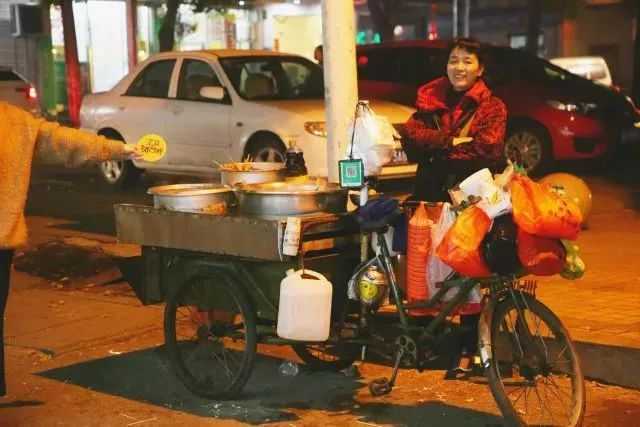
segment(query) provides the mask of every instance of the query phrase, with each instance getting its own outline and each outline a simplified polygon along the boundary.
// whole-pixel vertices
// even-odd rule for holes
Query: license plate
[[[399,148],[396,148],[395,151],[394,155],[391,160],[388,164],[390,165],[407,164],[409,163],[408,160],[407,156],[403,149]]]

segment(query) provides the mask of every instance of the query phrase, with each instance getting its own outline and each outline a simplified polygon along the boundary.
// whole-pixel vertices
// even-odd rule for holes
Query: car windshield
[[[318,99],[324,97],[324,88],[322,68],[305,58],[288,56],[258,57],[246,57],[224,58],[220,59],[221,65],[236,91],[243,99],[252,100],[281,100],[304,99]]]
[[[579,79],[580,77],[544,59],[542,59],[523,51],[503,48],[494,48],[489,50],[491,61],[495,67],[499,68],[508,73],[517,76],[523,77],[530,80],[541,83],[552,83],[565,81]]]

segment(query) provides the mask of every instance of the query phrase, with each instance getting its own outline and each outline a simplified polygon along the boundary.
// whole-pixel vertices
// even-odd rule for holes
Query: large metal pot
[[[224,169],[221,169],[221,184],[231,186],[238,184],[257,184],[284,181],[284,163],[278,162],[253,162],[250,164],[251,170],[247,171],[237,171]]]
[[[238,206],[241,213],[248,215],[273,217],[308,214],[318,212],[341,213],[346,211],[347,193],[336,184],[327,184],[317,185],[312,182],[308,184],[295,184],[280,182],[245,186],[237,190]]]
[[[203,211],[212,206],[223,202],[228,206],[235,204],[236,200],[233,190],[220,184],[202,183],[204,184],[183,184],[167,185],[152,187],[148,191],[154,198],[154,207],[157,209],[162,209],[191,212]]]

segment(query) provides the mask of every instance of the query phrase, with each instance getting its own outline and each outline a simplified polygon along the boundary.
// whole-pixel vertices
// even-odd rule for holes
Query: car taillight
[[[31,101],[36,99],[37,97],[37,91],[33,86],[30,86],[26,87],[19,87],[14,90],[17,92],[24,92],[26,97],[27,101]]]

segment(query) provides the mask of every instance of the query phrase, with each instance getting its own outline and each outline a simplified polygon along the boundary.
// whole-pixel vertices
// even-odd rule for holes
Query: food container
[[[228,169],[224,168],[225,164],[221,169],[221,183],[224,185],[233,186],[237,184],[257,184],[284,181],[284,163],[278,162],[251,162],[249,166],[251,170],[243,171]]]
[[[347,199],[347,191],[341,188],[336,184],[323,182],[318,184],[311,181],[305,184],[280,182],[245,186],[237,190],[238,206],[240,212],[247,215],[273,217],[309,214],[318,212],[341,213],[346,211]]]
[[[204,184],[184,184],[166,185],[153,187],[148,190],[148,194],[154,195],[154,207],[157,209],[163,209],[188,212],[223,212],[226,210],[220,209],[220,204],[224,203],[226,207],[236,204],[236,199],[233,190],[220,184],[202,183]],[[217,209],[210,209],[213,205]]]

